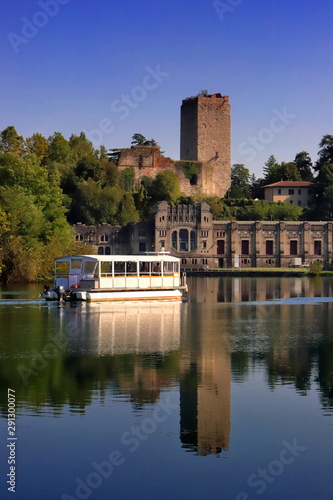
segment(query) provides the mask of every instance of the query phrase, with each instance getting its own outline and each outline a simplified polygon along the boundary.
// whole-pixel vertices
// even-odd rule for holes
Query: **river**
[[[201,500],[211,498],[232,500],[267,499],[331,499],[333,495],[331,467],[333,444],[333,281],[329,278],[229,278],[199,277],[188,279],[189,289],[188,300],[182,303],[170,302],[69,304],[47,303],[38,297],[41,286],[13,286],[0,289],[0,458],[0,498],[63,500],[116,499]]]

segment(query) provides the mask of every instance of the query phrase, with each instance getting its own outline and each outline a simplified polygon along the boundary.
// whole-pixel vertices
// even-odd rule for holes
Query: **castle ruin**
[[[134,146],[122,150],[118,164],[119,171],[134,166],[136,181],[140,183],[143,176],[154,177],[160,172],[167,169],[174,171],[178,176],[182,193],[187,196],[191,196],[201,193],[217,196],[223,198],[230,186],[231,168],[231,150],[230,113],[229,98],[218,93],[210,95],[202,92],[200,95],[183,100],[181,108],[181,143],[180,162],[162,155],[158,146]]]

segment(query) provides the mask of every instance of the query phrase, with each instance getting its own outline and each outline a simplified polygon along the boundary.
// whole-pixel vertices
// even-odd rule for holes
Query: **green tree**
[[[141,134],[137,133],[132,136],[132,140],[131,144],[133,145],[144,146],[158,146],[158,144],[154,139],[148,140]]]
[[[50,136],[48,140],[49,146],[49,157],[51,161],[62,163],[66,163],[72,161],[72,152],[69,143],[63,136],[60,132],[56,132],[51,136]]]
[[[229,198],[251,198],[250,187],[250,173],[248,169],[242,164],[234,164],[231,169],[231,187],[229,191]]]
[[[133,192],[135,184],[135,171],[133,166],[129,166],[131,167],[127,167],[120,172],[118,183],[121,188],[126,192]]]
[[[312,168],[313,166],[312,161],[308,152],[304,151],[301,152],[297,154],[296,154],[294,162],[300,174],[303,181],[313,181],[313,177]]]
[[[25,144],[26,152],[29,154],[35,154],[39,159],[42,165],[47,165],[48,161],[49,144],[46,138],[42,134],[38,133],[34,133],[31,137],[26,139]]]
[[[251,178],[251,197],[254,199],[264,199],[264,191],[263,187],[266,183],[264,179],[263,178],[259,178],[257,179],[254,174],[253,174]]]
[[[84,157],[79,160],[76,165],[74,172],[76,176],[85,180],[91,178],[97,181],[101,179],[101,167],[99,162],[97,158],[91,156],[89,157]]]
[[[287,162],[282,162],[279,164],[275,164],[271,167],[268,175],[265,179],[266,184],[270,184],[278,182],[282,180],[287,181],[301,181],[302,179],[299,171],[295,163],[291,162],[285,163]]]
[[[180,196],[180,190],[179,179],[176,173],[171,170],[164,170],[157,174],[151,186],[150,194],[154,200],[166,200],[168,203],[175,204]]]
[[[277,161],[274,155],[271,155],[265,163],[265,166],[263,170],[264,176],[264,177],[266,184],[271,183],[271,180],[272,174],[274,170],[277,165]]]
[[[139,212],[136,208],[133,197],[132,193],[124,193],[123,197],[120,203],[119,210],[118,219],[120,226],[124,226],[130,223],[137,222],[140,220]]]
[[[328,164],[333,164],[333,135],[329,135],[328,134],[324,135],[319,144],[320,149],[318,153],[318,159],[314,168],[317,172],[320,171],[322,167]]]
[[[76,162],[84,158],[88,158],[93,157],[97,155],[97,153],[94,148],[92,142],[88,140],[85,133],[81,132],[79,136],[72,134],[69,140],[69,145],[72,153],[71,154],[72,159]]]
[[[9,126],[1,132],[0,143],[0,151],[4,153],[13,153],[18,155],[22,155],[24,151],[24,141],[23,137],[18,135],[16,130],[14,126]]]

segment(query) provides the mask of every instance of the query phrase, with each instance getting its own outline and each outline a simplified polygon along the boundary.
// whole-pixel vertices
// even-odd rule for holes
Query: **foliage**
[[[51,135],[48,140],[49,146],[49,155],[50,161],[56,161],[54,162],[64,163],[68,162],[72,160],[72,153],[69,142],[64,138],[60,132],[55,132],[52,137]]]
[[[313,167],[311,159],[308,152],[304,151],[301,152],[297,154],[296,154],[294,162],[300,174],[303,181],[308,181],[312,182],[314,177],[313,174],[312,169]]]
[[[320,149],[318,153],[318,159],[314,168],[317,172],[321,170],[323,166],[327,165],[328,164],[333,164],[333,135],[329,135],[327,134],[325,135],[324,135],[319,144]]]
[[[121,226],[124,226],[130,223],[139,222],[140,218],[139,212],[136,208],[132,194],[128,193],[124,193],[123,197],[120,203],[119,210],[118,221]]]
[[[71,155],[72,159],[76,162],[84,158],[90,158],[98,155],[94,148],[92,142],[88,140],[85,133],[81,132],[79,136],[72,134],[69,140],[69,146],[71,150]]]
[[[285,163],[287,162],[281,162],[280,164],[276,163],[270,167],[269,171],[265,179],[266,184],[270,184],[278,182],[282,180],[287,181],[302,181],[301,175],[295,163],[291,162]]]
[[[234,164],[231,169],[231,187],[228,194],[229,198],[251,198],[250,187],[250,173],[248,169],[242,164]]]
[[[323,270],[323,264],[319,260],[315,260],[310,266],[308,272],[309,275],[313,275],[317,276],[321,274]]]
[[[125,192],[133,192],[135,183],[135,171],[133,166],[131,166],[126,168],[120,172],[118,184]]]
[[[156,201],[166,200],[168,203],[175,204],[180,196],[180,192],[179,179],[175,172],[171,170],[165,170],[157,174],[151,186],[151,190],[149,194],[151,195],[153,200]]]
[[[35,154],[40,161],[41,165],[46,165],[48,162],[49,149],[49,145],[47,139],[43,135],[39,133],[34,133],[31,137],[26,139],[25,144],[25,149],[28,154]]]
[[[253,174],[251,178],[251,184],[250,188],[251,196],[252,199],[264,199],[264,191],[263,186],[266,184],[265,179],[261,178],[256,178],[254,174]]]
[[[76,165],[75,172],[76,176],[85,180],[89,178],[96,180],[100,180],[101,176],[101,167],[100,163],[96,157],[91,156],[89,157],[84,157],[79,160]]]
[[[22,136],[19,136],[14,126],[9,126],[1,132],[0,141],[0,151],[4,153],[13,153],[18,155],[22,155],[24,151],[24,140]]]
[[[224,199],[225,204],[229,207],[231,219],[232,218],[239,220],[299,220],[303,210],[298,206],[287,203],[280,203],[270,202],[263,200],[231,199]]]
[[[198,168],[196,163],[191,161],[181,161],[180,163],[185,177],[191,181],[198,176],[199,173]]]
[[[132,136],[132,140],[131,144],[133,145],[144,146],[158,146],[158,144],[154,139],[148,140],[141,134],[137,133]]]
[[[212,213],[213,219],[214,220],[227,220],[231,218],[231,211],[228,206],[224,203],[225,202],[216,196],[212,196],[214,197],[209,197],[205,198],[205,200],[210,207],[210,212]]]

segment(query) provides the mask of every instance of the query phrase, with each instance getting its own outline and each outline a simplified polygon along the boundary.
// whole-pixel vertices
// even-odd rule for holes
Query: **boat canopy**
[[[169,255],[164,253],[158,253],[154,254],[152,253],[148,255],[74,255],[70,256],[62,257],[55,259],[55,263],[68,262],[77,259],[84,259],[85,261],[96,262],[124,262],[128,261],[133,262],[179,262],[181,259]]]

